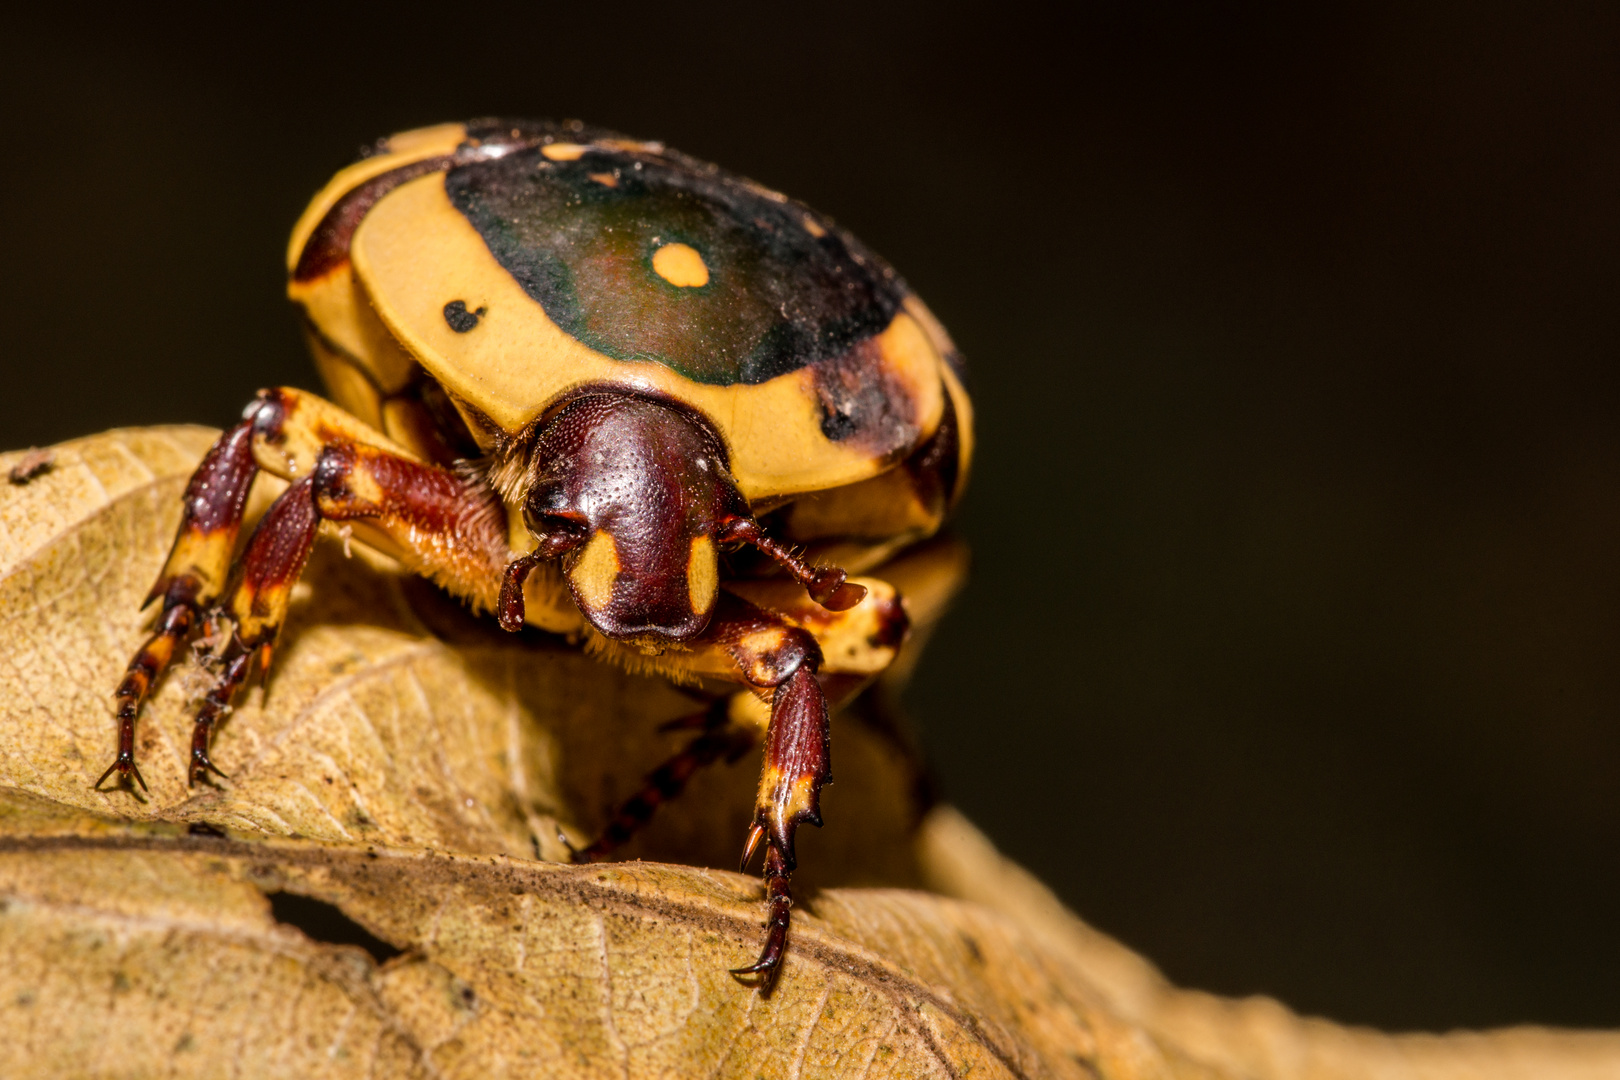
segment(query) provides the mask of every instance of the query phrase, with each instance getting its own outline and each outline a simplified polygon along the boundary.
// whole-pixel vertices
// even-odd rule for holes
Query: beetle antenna
[[[812,599],[829,611],[845,611],[860,603],[867,593],[865,586],[847,582],[847,572],[836,566],[814,567],[772,537],[753,519],[740,519],[733,525],[729,538],[749,543],[783,567],[797,582],[804,586]]]
[[[537,552],[520,556],[508,564],[503,575],[497,610],[498,621],[503,629],[509,632],[517,632],[523,628],[526,615],[523,588],[525,580],[541,559],[541,555]]]

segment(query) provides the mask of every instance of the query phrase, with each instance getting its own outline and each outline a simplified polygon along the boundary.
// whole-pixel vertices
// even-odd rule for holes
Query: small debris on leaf
[[[30,448],[16,464],[9,470],[9,482],[14,485],[24,485],[50,470],[55,464],[55,452],[50,449]]]

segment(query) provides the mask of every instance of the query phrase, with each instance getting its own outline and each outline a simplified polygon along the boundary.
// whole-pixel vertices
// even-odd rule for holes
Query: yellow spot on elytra
[[[605,610],[611,602],[614,587],[620,568],[615,542],[605,530],[597,530],[593,535],[569,571],[569,579],[580,602],[589,609]]]
[[[549,160],[565,162],[577,160],[591,148],[586,145],[571,143],[552,143],[541,148],[541,154]]]
[[[677,242],[664,245],[653,254],[652,265],[655,272],[669,283],[678,287],[701,287],[709,282],[709,271],[700,254],[687,244]]]
[[[700,535],[692,540],[689,557],[688,574],[689,599],[692,611],[699,614],[707,612],[714,602],[717,593],[718,579],[718,561],[715,547],[708,535]]]
[[[824,237],[828,231],[817,222],[810,215],[804,215],[802,219],[803,228],[814,237],[818,239]]]
[[[618,185],[618,177],[614,174],[610,172],[598,172],[596,173],[587,173],[588,178],[609,188],[616,188]]]

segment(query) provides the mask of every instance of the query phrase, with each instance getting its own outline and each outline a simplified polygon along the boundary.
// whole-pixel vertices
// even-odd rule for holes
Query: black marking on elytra
[[[836,442],[841,441],[854,433],[856,429],[856,424],[854,420],[847,412],[834,410],[824,410],[820,428],[824,436],[831,441]]]
[[[821,432],[830,440],[876,451],[915,445],[920,435],[918,404],[907,385],[892,373],[876,340],[868,338],[841,354],[814,366],[814,388],[821,411]]]
[[[443,308],[444,318],[451,329],[458,333],[467,333],[476,327],[481,319],[487,312],[487,307],[480,307],[474,311],[469,311],[464,300],[449,301]]]

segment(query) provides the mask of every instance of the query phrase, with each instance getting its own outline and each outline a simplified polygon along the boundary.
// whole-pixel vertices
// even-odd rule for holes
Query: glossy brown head
[[[763,534],[730,475],[727,450],[712,426],[694,411],[675,403],[619,392],[601,392],[575,397],[546,422],[536,439],[530,483],[524,504],[525,523],[538,542],[538,558],[561,557],[573,599],[586,619],[603,634],[619,640],[683,641],[705,630],[718,595],[720,546],[737,542],[752,542],[783,564],[823,604],[838,611],[858,603],[866,590],[845,583],[843,570],[807,567]]]

